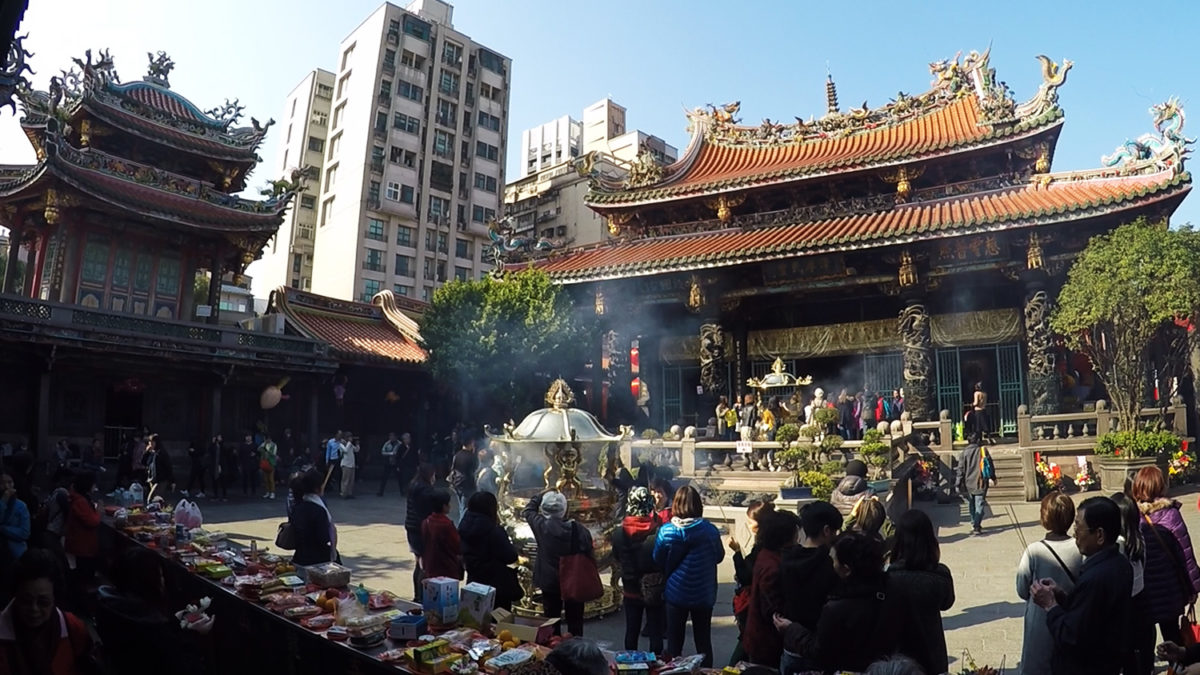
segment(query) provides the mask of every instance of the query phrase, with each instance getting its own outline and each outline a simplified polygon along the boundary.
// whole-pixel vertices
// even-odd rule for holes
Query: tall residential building
[[[451,278],[480,278],[489,268],[487,223],[496,217],[503,188],[511,61],[452,28],[453,6],[439,0],[416,0],[403,9],[387,2],[371,14],[339,46],[329,131],[317,202],[312,291],[333,297],[366,301],[385,287],[400,295],[428,301],[435,287]]]
[[[276,287],[284,285],[303,290],[311,290],[317,207],[321,187],[317,178],[322,175],[335,80],[334,73],[318,68],[308,74],[287,97],[282,127],[284,136],[278,152],[277,175],[286,175],[292,168],[304,166],[312,167],[314,177],[289,211],[276,236],[264,250],[262,259],[255,264],[254,275],[259,280],[255,287],[257,296],[265,297]]]
[[[636,159],[641,148],[645,147],[659,163],[666,165],[677,161],[678,151],[662,139],[638,130],[626,131],[626,108],[607,98],[585,108],[581,122],[566,115],[523,132],[521,178],[505,187],[505,211],[518,233],[554,240],[564,245],[577,246],[599,242],[604,238],[603,219],[585,205],[583,199],[588,190],[588,182],[571,167],[570,161],[595,151],[596,170],[611,176],[619,176]]]

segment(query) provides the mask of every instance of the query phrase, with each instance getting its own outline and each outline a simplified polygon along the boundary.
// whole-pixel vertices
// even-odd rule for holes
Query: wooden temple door
[[[1025,397],[1024,380],[1024,367],[1019,343],[996,346],[997,358],[997,378],[999,394],[999,418],[995,425],[1001,435],[1016,435],[1017,409]]]
[[[936,352],[935,360],[936,370],[936,380],[935,393],[937,410],[948,410],[952,422],[957,423],[962,422],[964,413],[959,354],[957,348],[938,348]]]

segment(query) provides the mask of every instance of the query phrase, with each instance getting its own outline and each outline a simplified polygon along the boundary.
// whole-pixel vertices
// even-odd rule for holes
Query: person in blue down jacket
[[[654,562],[661,566],[667,577],[665,595],[668,645],[667,652],[670,657],[682,656],[686,624],[690,614],[696,652],[704,655],[703,667],[711,667],[713,660],[713,650],[711,638],[711,621],[717,586],[717,566],[724,558],[724,550],[717,527],[703,518],[703,504],[699,493],[689,485],[676,490],[672,506],[672,520],[659,528],[653,554]]]

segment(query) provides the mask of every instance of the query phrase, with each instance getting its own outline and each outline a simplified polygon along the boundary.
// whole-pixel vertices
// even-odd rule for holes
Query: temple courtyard
[[[1015,667],[1020,659],[1024,602],[1015,594],[1015,568],[1026,545],[1043,537],[1037,503],[995,504],[984,522],[984,536],[971,537],[964,503],[943,505],[919,501],[918,506],[928,512],[937,528],[942,547],[942,561],[950,567],[955,579],[956,603],[943,617],[952,671],[956,671],[966,649],[979,665]],[[389,589],[406,598],[412,598],[412,556],[407,547],[404,529],[405,507],[403,496],[394,491],[376,498],[374,483],[361,482],[357,499],[330,498],[329,507],[338,525],[339,547],[345,563],[354,570],[354,580],[372,587]],[[234,498],[227,502],[201,501],[206,528],[224,530],[234,539],[247,543],[255,538],[260,546],[272,546],[278,524],[286,519],[285,500]],[[732,614],[733,568],[729,553],[719,568],[720,584],[713,622],[713,639],[719,661],[728,657],[738,637]],[[587,622],[585,634],[619,650],[623,639],[624,619],[618,614]],[[1184,504],[1182,511],[1191,532],[1197,532],[1200,524],[1196,501],[1200,488],[1185,485],[1173,495]],[[726,508],[724,513],[738,521],[724,525],[727,533],[732,527],[744,542],[747,538],[742,510]]]

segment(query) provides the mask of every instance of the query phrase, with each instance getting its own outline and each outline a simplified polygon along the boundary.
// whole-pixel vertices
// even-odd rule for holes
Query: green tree
[[[1169,230],[1165,222],[1151,223],[1142,218],[1104,235],[1094,237],[1072,267],[1050,319],[1053,330],[1063,336],[1069,346],[1089,357],[1098,379],[1104,384],[1121,429],[1138,433],[1137,419],[1151,373],[1157,376],[1164,407],[1173,380],[1184,374],[1190,342],[1194,342],[1193,322],[1200,316],[1200,234],[1188,226]]]
[[[25,264],[21,259],[15,262],[14,281],[13,279],[14,288],[22,288],[24,280]],[[6,251],[0,251],[0,280],[2,280],[6,272],[8,260]]]
[[[483,280],[453,281],[437,289],[421,323],[422,338],[429,355],[429,366],[435,378],[472,395],[467,415],[476,410],[489,421],[500,421],[526,413],[539,386],[544,384],[547,376],[557,376],[580,365],[592,340],[569,296],[543,272],[531,268],[506,275],[502,281],[487,276]]]
[[[194,279],[193,290],[193,306],[207,305],[210,286],[209,275],[202,273],[197,273]]]

